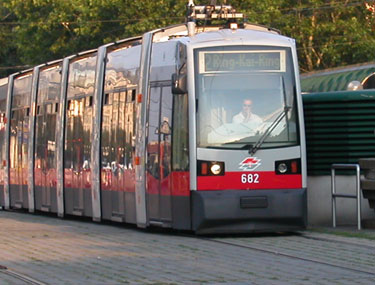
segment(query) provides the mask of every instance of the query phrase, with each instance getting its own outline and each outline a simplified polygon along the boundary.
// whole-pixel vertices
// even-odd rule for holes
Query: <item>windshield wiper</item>
[[[219,148],[226,149],[248,149],[248,148],[253,146],[253,144],[251,143],[247,143],[243,142],[239,143],[233,142],[227,142],[229,143],[224,143],[220,145],[212,146],[206,146],[206,148],[211,148],[215,149]]]
[[[265,140],[272,132],[275,128],[282,120],[287,114],[291,108],[292,107],[285,106],[284,109],[277,117],[272,123],[266,130],[264,133],[258,140],[249,150],[249,154],[252,156],[253,156],[263,143]]]

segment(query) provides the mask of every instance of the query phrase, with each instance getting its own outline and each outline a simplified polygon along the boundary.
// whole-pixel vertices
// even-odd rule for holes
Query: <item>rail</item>
[[[332,196],[331,194],[332,202],[332,221],[334,229],[336,226],[336,198],[353,198],[357,200],[357,226],[358,230],[361,230],[361,200],[360,177],[360,168],[359,164],[332,164],[331,167],[331,186]],[[356,195],[346,194],[340,194],[336,193],[335,172],[336,169],[355,169],[356,171]]]

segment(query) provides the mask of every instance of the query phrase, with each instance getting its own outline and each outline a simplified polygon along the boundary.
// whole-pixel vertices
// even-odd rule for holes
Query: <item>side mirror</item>
[[[175,94],[186,94],[187,92],[187,75],[185,74],[176,74],[176,73],[172,75],[172,93]]]

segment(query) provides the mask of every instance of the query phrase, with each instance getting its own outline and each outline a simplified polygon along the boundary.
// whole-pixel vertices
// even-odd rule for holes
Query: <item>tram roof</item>
[[[252,44],[267,45],[275,45],[290,46],[292,39],[281,35],[277,33],[264,30],[252,29],[239,29],[235,30],[227,29],[221,29],[219,30],[199,33],[189,39],[192,44],[205,42],[216,41],[231,41],[233,40],[247,42],[251,42]]]
[[[176,33],[174,35],[173,32],[163,39],[163,36],[155,42],[180,41],[185,43],[196,44],[207,42],[222,41],[234,41],[251,42],[252,44],[265,45],[272,45],[291,46],[291,41],[295,41],[288,37],[281,35],[279,31],[265,26],[254,24],[244,23],[244,27],[233,30],[231,29],[224,29],[220,27],[209,26],[205,27],[197,27],[195,36],[189,37],[187,35],[187,29],[185,24],[181,24],[159,29],[157,29],[163,33],[170,29],[174,29]],[[125,39],[107,44],[106,47],[114,47],[123,43],[134,41],[139,43],[143,37],[139,36],[137,37]],[[80,52],[67,57],[71,60],[73,60],[88,56],[93,53],[97,52],[97,49],[88,50]],[[45,69],[56,64],[60,64],[64,59],[55,60],[37,65],[40,69]],[[34,67],[11,74],[15,77],[21,77],[33,72]],[[0,80],[0,84],[8,79],[4,78]]]

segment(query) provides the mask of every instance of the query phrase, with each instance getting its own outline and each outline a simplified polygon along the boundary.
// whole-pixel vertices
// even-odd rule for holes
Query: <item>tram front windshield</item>
[[[197,147],[243,149],[256,144],[260,139],[265,140],[259,148],[271,148],[295,145],[298,143],[296,105],[295,95],[296,91],[294,73],[291,52],[289,48],[275,47],[231,46],[200,49],[195,51],[195,74],[197,106]]]

